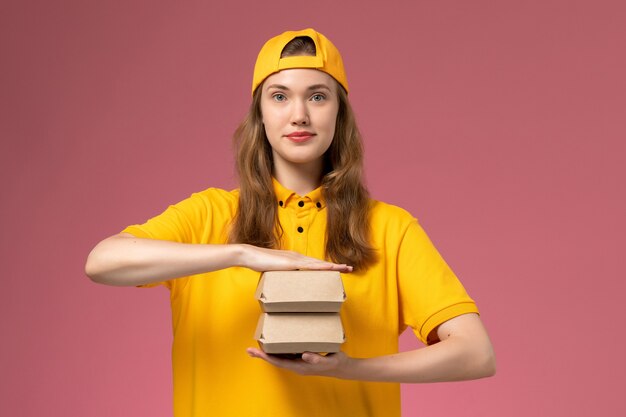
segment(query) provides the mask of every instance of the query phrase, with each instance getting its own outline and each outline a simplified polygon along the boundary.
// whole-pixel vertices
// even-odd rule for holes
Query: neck
[[[296,192],[298,195],[303,196],[319,187],[321,183],[322,173],[322,159],[308,164],[292,164],[282,160],[275,161],[273,174],[277,181],[286,188]]]

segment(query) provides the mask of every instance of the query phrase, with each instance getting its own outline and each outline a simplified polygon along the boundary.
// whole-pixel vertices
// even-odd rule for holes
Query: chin
[[[314,155],[286,155],[283,159],[288,162],[294,164],[307,164],[315,162],[319,160],[322,156]]]

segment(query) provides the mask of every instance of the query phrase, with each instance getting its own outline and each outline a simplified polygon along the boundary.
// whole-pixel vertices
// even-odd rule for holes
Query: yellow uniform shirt
[[[170,289],[173,329],[173,350],[174,406],[175,416],[258,417],[395,417],[400,416],[400,384],[350,381],[324,377],[300,376],[247,356],[245,348],[256,345],[253,335],[261,310],[254,296],[260,273],[244,268],[234,267],[218,271],[175,279],[162,283]],[[373,247],[378,251],[378,262],[364,272],[341,274],[347,298],[340,311],[347,339],[341,349],[350,357],[365,358],[398,352],[398,337],[409,325],[423,343],[431,330],[444,321],[464,313],[477,312],[476,306],[414,218],[403,209],[374,201],[371,215]],[[130,226],[123,231],[139,237],[198,244],[226,244],[228,226],[236,211],[239,192],[211,188],[195,194],[142,225]],[[283,248],[323,259],[327,211],[319,188],[302,197],[274,182],[280,222],[284,231]]]

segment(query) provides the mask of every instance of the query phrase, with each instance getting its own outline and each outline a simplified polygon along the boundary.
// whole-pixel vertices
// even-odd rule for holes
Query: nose
[[[293,125],[307,125],[309,122],[309,116],[308,109],[305,102],[302,100],[295,100],[292,102],[291,123]]]

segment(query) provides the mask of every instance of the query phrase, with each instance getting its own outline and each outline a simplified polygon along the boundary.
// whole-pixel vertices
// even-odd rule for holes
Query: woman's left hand
[[[343,352],[332,353],[324,356],[316,353],[306,352],[302,354],[302,358],[294,359],[287,359],[268,354],[257,348],[247,348],[248,355],[254,358],[260,358],[277,367],[293,371],[301,375],[312,375],[342,378],[351,359]]]
[[[331,354],[324,356],[305,351],[301,359],[286,359],[267,354],[256,348],[248,348],[247,352],[252,357],[262,359],[275,366],[293,371],[302,375],[316,375],[355,380],[409,383],[456,381],[481,378],[494,375],[496,370],[495,358],[490,340],[477,313],[468,313],[453,318],[441,324],[433,331],[436,336],[431,345],[414,350],[366,358],[352,358],[341,352]]]

